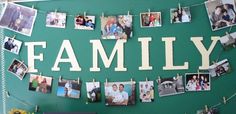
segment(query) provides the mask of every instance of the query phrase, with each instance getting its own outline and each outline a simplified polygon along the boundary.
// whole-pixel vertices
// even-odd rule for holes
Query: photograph
[[[22,42],[13,38],[12,38],[5,36],[4,42],[4,46],[3,46],[5,50],[9,51],[10,52],[18,55],[20,51],[22,43]]]
[[[66,13],[54,12],[50,12],[47,14],[46,21],[46,27],[61,28],[65,28],[66,26]]]
[[[80,15],[76,16],[74,20],[75,28],[75,29],[88,30],[94,30],[95,28],[95,16],[85,16]]]
[[[162,26],[161,17],[161,12],[146,12],[144,13],[140,13],[140,24],[142,28],[147,27],[160,27]]]
[[[228,27],[235,25],[236,23],[235,3],[234,0],[209,0],[205,2],[205,5],[207,12],[211,27],[212,31],[214,31]]]
[[[70,98],[78,98],[76,99],[80,98],[81,92],[81,83],[77,83],[79,82],[76,80],[61,79],[61,81],[59,78],[57,92],[57,96],[65,97]]]
[[[117,16],[113,16],[101,17],[101,27],[102,39],[130,39],[133,35],[132,20],[133,22],[131,15],[121,15]]]
[[[86,82],[87,97],[88,102],[92,103],[93,102],[100,102],[101,100],[101,93],[100,82]]]
[[[50,93],[51,93],[52,89],[52,77],[42,76],[40,75],[30,74],[29,89],[31,91],[40,92],[45,94]]]
[[[226,33],[226,35],[221,37],[220,40],[222,47],[223,45],[224,50],[228,50],[236,47],[236,32],[232,33],[228,34],[230,33]]]
[[[153,102],[154,100],[154,82],[152,81],[140,81],[139,84],[139,89],[140,97],[139,95],[140,101],[141,102]]]
[[[135,82],[128,81],[130,82],[105,82],[105,102],[107,106],[121,106],[134,105],[135,103]]]
[[[190,8],[188,7],[183,7],[181,8],[174,8],[170,9],[170,13],[171,21],[170,19],[171,23],[182,23],[191,22],[191,17]]]
[[[198,110],[196,114],[219,114],[219,113],[218,109],[214,108],[209,109],[208,111],[204,110]]]
[[[11,64],[9,68],[8,67],[8,71],[16,76],[21,80],[23,80],[24,77],[28,70],[28,68],[22,61],[15,59],[14,59]]]
[[[225,59],[221,61],[213,64],[213,65],[210,66],[208,70],[212,78],[213,77],[217,77],[222,75],[227,74],[231,72],[231,69],[228,59]]]
[[[184,89],[184,84],[182,76],[175,76],[177,77],[166,78],[162,78],[157,80],[158,85],[158,89],[159,95],[160,97],[174,95],[181,94],[185,92]]]
[[[186,73],[185,76],[186,80],[185,81],[186,86],[185,84],[186,91],[210,91],[211,87],[210,77],[209,73]]]
[[[32,8],[27,7],[20,5],[8,2],[5,5],[5,6],[0,19],[0,26],[3,28],[5,28],[16,32],[27,36],[31,36],[31,34],[33,30],[33,28],[37,13],[37,10]]]

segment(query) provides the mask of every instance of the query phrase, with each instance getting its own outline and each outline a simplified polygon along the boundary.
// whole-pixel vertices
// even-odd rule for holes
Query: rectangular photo
[[[142,28],[149,27],[160,27],[162,26],[161,17],[161,12],[146,12],[144,13],[140,13],[140,24]]]
[[[186,91],[210,91],[211,87],[211,84],[210,77],[209,73],[186,73],[185,76],[186,80],[185,81],[185,85]]]
[[[220,41],[224,49],[227,50],[231,49],[236,47],[236,32],[229,34],[227,33],[224,37],[223,35],[220,39]]]
[[[66,26],[66,13],[54,12],[50,12],[47,14],[46,21],[46,27],[61,28],[65,28]]]
[[[231,69],[228,59],[225,59],[221,61],[214,64],[210,66],[208,70],[212,78],[213,77],[217,77],[231,72]]]
[[[198,110],[196,114],[219,114],[219,110],[215,108],[211,108],[211,109],[207,111],[205,110]]]
[[[132,21],[132,16],[130,15],[118,15],[120,16],[115,16],[101,17],[101,27],[102,39],[130,39],[133,35]]]
[[[171,24],[172,23],[182,23],[191,22],[191,17],[190,8],[188,7],[182,7],[181,9],[177,8],[174,8],[170,9]]]
[[[158,89],[159,95],[160,97],[173,95],[180,94],[185,92],[184,89],[184,85],[182,76],[179,76],[175,77],[168,78],[158,79],[157,81],[158,85]]]
[[[11,38],[6,36],[4,40],[4,46],[3,46],[5,50],[9,51],[10,52],[18,55],[20,51],[22,43],[21,41]]]
[[[85,16],[80,15],[76,16],[74,20],[75,28],[75,29],[88,30],[94,30],[95,28],[95,16]]]
[[[27,36],[31,36],[31,35],[33,28],[37,13],[37,10],[36,10],[32,8],[27,7],[20,5],[8,2],[5,5],[4,9],[1,15],[0,22],[0,26],[2,27],[16,32]]]
[[[152,81],[140,81],[139,84],[139,89],[140,97],[139,95],[140,101],[141,102],[153,102],[154,100],[154,82]]]
[[[134,105],[135,103],[135,83],[130,81],[128,82],[109,82],[105,83],[105,102],[107,106],[121,106]]]
[[[32,74],[30,75],[29,86],[29,90],[31,91],[40,92],[45,94],[47,93],[51,93],[52,89],[52,77],[43,76],[39,75]]]
[[[86,82],[87,97],[88,102],[92,103],[93,102],[100,102],[101,100],[101,93],[100,82]]]
[[[81,92],[81,83],[78,83],[78,80],[74,80],[62,79],[60,80],[59,78],[57,92],[57,96],[71,98],[78,98],[76,99],[80,98]]]
[[[212,31],[214,31],[228,27],[233,26],[236,24],[235,7],[235,1],[233,0],[213,0],[211,1],[209,0],[205,2],[205,5],[210,22],[211,27]]]
[[[8,69],[8,71],[16,76],[21,80],[23,80],[24,77],[28,70],[28,68],[22,61],[15,59],[14,59]]]

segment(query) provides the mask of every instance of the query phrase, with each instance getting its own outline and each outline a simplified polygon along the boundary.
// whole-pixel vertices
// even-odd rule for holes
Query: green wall
[[[197,110],[203,108],[205,104],[210,106],[221,102],[223,96],[230,97],[236,90],[236,72],[217,78],[212,79],[212,87],[210,92],[189,92],[179,95],[159,98],[157,88],[157,84],[155,81],[155,101],[151,103],[141,103],[138,99],[138,88],[136,85],[136,105],[124,107],[123,106],[113,107],[106,107],[104,101],[104,87],[103,83],[107,77],[109,81],[127,81],[133,78],[136,82],[144,80],[147,76],[149,80],[155,80],[159,74],[162,77],[173,77],[178,73],[182,74],[190,72],[196,72],[201,63],[201,56],[194,44],[190,41],[190,37],[200,36],[205,38],[203,42],[208,49],[211,43],[211,36],[222,36],[229,28],[213,32],[211,30],[204,4],[195,7],[191,7],[192,22],[183,24],[171,24],[170,19],[169,8],[177,7],[179,2],[183,6],[188,6],[205,2],[202,0],[197,1],[193,0],[170,0],[166,1],[160,0],[97,0],[57,0],[52,1],[25,3],[20,4],[31,7],[32,5],[40,11],[37,16],[33,32],[31,37],[29,37],[18,34],[16,38],[25,42],[47,41],[47,49],[36,48],[35,53],[44,53],[44,62],[36,61],[35,65],[43,75],[54,77],[53,84],[52,94],[44,94],[32,92],[28,90],[29,78],[29,74],[21,81],[13,75],[6,71],[6,80],[7,90],[13,95],[24,101],[35,105],[39,105],[41,112],[49,111],[70,112],[78,111],[85,112],[96,112],[99,114],[142,114],[146,113],[153,114],[185,114],[195,114]],[[134,35],[125,45],[125,65],[129,70],[125,72],[115,72],[114,69],[116,65],[116,56],[110,68],[106,70],[99,57],[100,72],[90,72],[89,69],[92,65],[92,46],[88,41],[100,38],[100,17],[103,11],[105,16],[123,14],[127,14],[127,11],[134,15],[133,21]],[[67,17],[66,29],[48,28],[45,26],[46,14],[41,12],[54,11],[56,9],[60,12],[65,12],[71,15],[83,14],[84,10],[89,15],[96,15],[96,29],[93,31],[74,30],[73,17]],[[82,72],[69,72],[70,64],[60,64],[61,72],[52,72],[51,68],[54,64],[57,55],[62,42],[66,39],[70,40],[75,53],[82,69]],[[69,99],[56,96],[58,78],[60,75],[69,79],[77,79],[78,76],[82,81],[82,94],[80,99]],[[185,61],[189,61],[189,70],[165,71],[161,69],[165,64],[165,43],[161,41],[161,37],[176,37],[174,44],[174,63],[181,66]],[[140,28],[139,13],[148,11],[149,8],[152,11],[162,11],[162,27],[156,28]],[[138,37],[152,37],[152,41],[150,44],[150,63],[154,68],[150,71],[139,71],[138,68],[141,64],[141,49]],[[102,83],[102,102],[86,104],[86,93],[85,82],[92,81],[93,78]],[[14,58],[27,61],[27,49],[24,45],[19,56],[6,52],[5,55],[5,62],[6,70]],[[221,114],[231,114],[235,113],[236,99],[232,99],[229,103],[220,107]],[[236,49],[221,53],[220,60],[228,58],[233,68],[236,67],[235,55]],[[34,111],[34,107],[26,106],[16,102],[11,97],[7,101],[7,110],[15,107]],[[106,50],[107,54],[110,54],[116,41],[114,40],[102,40],[102,43]],[[216,60],[221,49],[222,48],[219,42],[214,49],[210,57],[211,61]],[[17,33],[5,29],[5,36],[12,36]],[[233,26],[232,31],[236,30]],[[65,57],[68,56],[64,53]],[[2,104],[0,103],[1,109]]]

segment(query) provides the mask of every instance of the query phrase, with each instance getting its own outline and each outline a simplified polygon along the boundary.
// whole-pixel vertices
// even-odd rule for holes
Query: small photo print
[[[29,90],[31,91],[40,92],[45,94],[47,93],[51,93],[52,89],[52,77],[43,76],[32,74],[30,76],[29,86]]]
[[[185,84],[186,91],[210,91],[211,86],[210,77],[209,73],[187,73],[185,74],[186,82],[185,80],[186,86]]]
[[[15,58],[8,69],[8,71],[16,76],[21,80],[23,79],[28,70],[28,68],[23,62],[16,59]]]
[[[66,13],[53,12],[49,12],[47,15],[46,20],[46,27],[63,28],[67,27],[66,26]]]
[[[20,51],[22,43],[21,41],[11,38],[6,36],[4,40],[4,46],[3,46],[5,50],[6,50],[13,53],[18,55]]]
[[[95,28],[95,16],[83,16],[80,15],[76,16],[74,20],[75,28],[75,29],[88,30],[94,30]]]
[[[100,102],[101,100],[101,93],[100,82],[86,82],[87,97],[88,101],[88,102],[92,103],[93,102]]]
[[[236,32],[233,33],[229,34],[228,34],[224,36],[223,35],[220,39],[220,41],[222,45],[225,50],[231,49],[236,47]]]
[[[154,100],[154,82],[152,81],[141,81],[139,82],[139,86],[140,100],[142,102],[153,102]]]
[[[119,106],[134,105],[135,103],[135,83],[133,82],[108,82],[106,83],[105,84],[105,102],[107,106]]]
[[[196,114],[219,114],[219,110],[215,108],[211,108],[211,109],[207,111],[205,110],[198,110]]]
[[[140,23],[142,28],[147,27],[161,27],[162,26],[161,19],[161,12],[147,12],[145,13],[140,13]]]
[[[79,82],[76,80],[61,79],[61,81],[60,79],[58,83],[57,96],[58,96],[70,98],[78,98],[76,99],[80,98],[81,92],[81,83],[77,83]]]
[[[31,36],[31,35],[33,28],[35,20],[37,14],[37,10],[20,5],[8,2],[8,3],[5,4],[5,7],[2,13],[0,21],[0,26],[2,27],[16,32],[27,36]]]
[[[160,97],[173,95],[180,94],[181,94],[185,92],[184,89],[184,85],[182,76],[176,76],[178,77],[167,78],[159,79],[157,80],[158,84],[158,89],[159,95]]]
[[[226,59],[223,60],[210,66],[208,70],[212,78],[213,77],[217,77],[231,72],[231,68],[228,60]]]
[[[235,25],[236,23],[235,3],[234,0],[213,0],[211,1],[209,0],[205,2],[205,6],[207,11],[210,22],[210,23],[212,30],[213,31],[214,31],[228,27]]]
[[[118,15],[120,16],[115,16],[101,17],[101,27],[102,39],[130,39],[133,35],[132,21],[132,16],[130,15]]]
[[[188,7],[184,7],[180,9],[178,8],[174,8],[170,9],[171,24],[172,23],[182,23],[191,22],[191,17],[190,8]]]

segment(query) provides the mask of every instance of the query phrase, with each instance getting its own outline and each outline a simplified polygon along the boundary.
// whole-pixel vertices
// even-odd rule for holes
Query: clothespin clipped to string
[[[179,2],[178,5],[179,10],[181,10],[181,4]]]
[[[101,18],[104,18],[104,12],[102,12],[102,14]]]
[[[130,11],[129,12],[128,10],[127,15],[130,16]]]
[[[149,8],[148,10],[148,16],[152,15],[151,14],[151,12]]]
[[[57,10],[56,8],[54,13],[57,14]]]
[[[179,73],[177,73],[176,78],[176,80],[178,80],[180,76]]]
[[[34,9],[34,5],[33,4],[31,8]]]
[[[160,80],[161,82],[161,77],[159,75],[156,81],[157,81],[158,84]]]
[[[133,79],[131,77],[131,84],[133,84]]]
[[[205,111],[208,112],[208,107],[209,106],[205,105]]]
[[[59,82],[62,82],[62,76],[59,76]]]
[[[146,76],[146,83],[148,83],[148,78]]]
[[[108,84],[108,79],[106,78],[105,83],[106,87]]]
[[[227,102],[226,97],[223,97],[223,103],[226,104]]]
[[[15,39],[16,35],[12,35],[14,36],[10,39]]]
[[[84,12],[84,17],[86,17],[86,12]]]
[[[78,84],[80,84],[80,78],[78,76]]]
[[[93,85],[95,85],[95,79],[93,77]]]
[[[197,71],[198,77],[200,77],[200,70]]]
[[[35,107],[35,112],[39,112],[39,106],[37,104]]]

